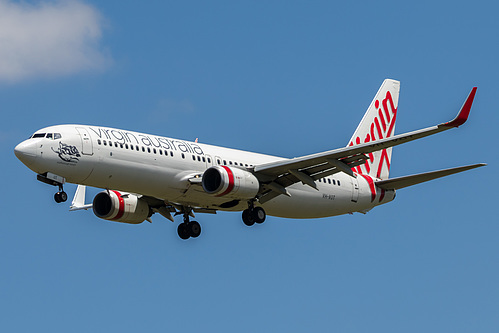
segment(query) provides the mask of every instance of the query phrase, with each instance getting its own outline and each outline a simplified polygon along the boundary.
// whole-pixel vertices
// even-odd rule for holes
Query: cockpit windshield
[[[31,138],[45,138],[52,139],[54,140],[59,139],[62,137],[60,133],[34,133]]]

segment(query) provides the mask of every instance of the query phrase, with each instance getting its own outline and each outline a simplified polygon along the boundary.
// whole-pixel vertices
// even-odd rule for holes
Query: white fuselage
[[[168,202],[187,206],[223,210],[242,210],[248,208],[247,201],[243,200],[229,208],[223,208],[225,202],[232,200],[207,194],[200,185],[189,180],[215,165],[221,165],[248,170],[253,166],[287,159],[278,157],[174,139],[152,135],[104,127],[80,125],[60,125],[40,129],[37,133],[54,133],[53,138],[41,137],[33,137],[20,144],[30,157],[23,161],[30,169],[40,174],[48,172],[64,177],[67,182],[101,188],[112,189],[159,198]],[[316,218],[356,212],[365,212],[376,206],[393,200],[395,195],[394,191],[383,191],[377,188],[369,176],[359,175],[355,178],[340,172],[316,182],[318,190],[299,182],[287,188],[290,196],[280,195],[262,205],[268,215],[292,218]]]

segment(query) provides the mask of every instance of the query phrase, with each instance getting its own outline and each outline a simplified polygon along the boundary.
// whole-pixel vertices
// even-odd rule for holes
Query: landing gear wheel
[[[64,202],[67,201],[67,196],[66,192],[62,191],[58,192],[54,195],[54,200],[58,203]]]
[[[263,208],[259,207],[255,207],[251,212],[252,217],[254,221],[255,222],[259,224],[263,223],[264,222],[266,218],[266,214]]]
[[[253,217],[253,215],[249,209],[247,209],[243,211],[242,216],[243,223],[248,226],[250,226],[254,225],[255,221]]]
[[[187,228],[191,237],[195,238],[199,236],[201,233],[201,228],[200,224],[197,221],[193,221],[188,223],[188,227]]]
[[[188,224],[184,222],[179,224],[177,230],[178,234],[181,239],[186,240],[189,238],[190,238],[190,233],[188,228]]]

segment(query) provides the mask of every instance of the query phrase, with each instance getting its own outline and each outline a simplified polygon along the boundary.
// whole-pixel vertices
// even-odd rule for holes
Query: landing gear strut
[[[259,207],[255,207],[253,202],[248,203],[248,209],[244,210],[242,214],[242,219],[244,224],[248,226],[252,226],[256,223],[260,224],[264,222],[266,218],[266,214],[263,208]]]
[[[63,185],[65,182],[65,178],[62,177],[48,172],[45,173],[37,175],[37,180],[38,180],[47,184],[59,187],[59,191],[54,195],[54,198],[57,203],[59,203],[67,201],[67,196],[66,191],[65,193],[63,189]]]
[[[196,221],[189,221],[189,212],[187,211],[183,213],[184,217],[184,222],[180,223],[177,229],[178,234],[181,239],[186,240],[190,238],[191,237],[195,238],[199,236],[201,233],[201,228],[200,224]]]

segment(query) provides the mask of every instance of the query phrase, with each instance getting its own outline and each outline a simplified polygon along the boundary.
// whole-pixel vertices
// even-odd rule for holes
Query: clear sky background
[[[499,72],[499,9],[493,1],[354,1],[180,1],[49,1],[45,2],[0,0],[0,145],[2,177],[0,239],[0,331],[5,332],[166,332],[497,332],[499,328],[498,164],[497,147]],[[393,148],[391,177],[481,162],[489,166],[398,191],[396,200],[367,213],[313,220],[294,220],[269,217],[263,225],[249,228],[242,224],[239,212],[196,216],[204,229],[200,238],[181,242],[176,233],[176,225],[156,214],[152,224],[130,225],[102,221],[89,212],[68,212],[69,202],[58,205],[53,200],[55,188],[37,181],[35,175],[14,157],[13,148],[39,128],[56,124],[77,123],[115,127],[282,156],[293,157],[345,146],[385,77],[402,81],[396,134],[418,129],[453,119],[473,85],[479,87],[469,121],[464,127]],[[71,200],[75,185],[65,186]],[[98,190],[88,190],[88,202]]]

